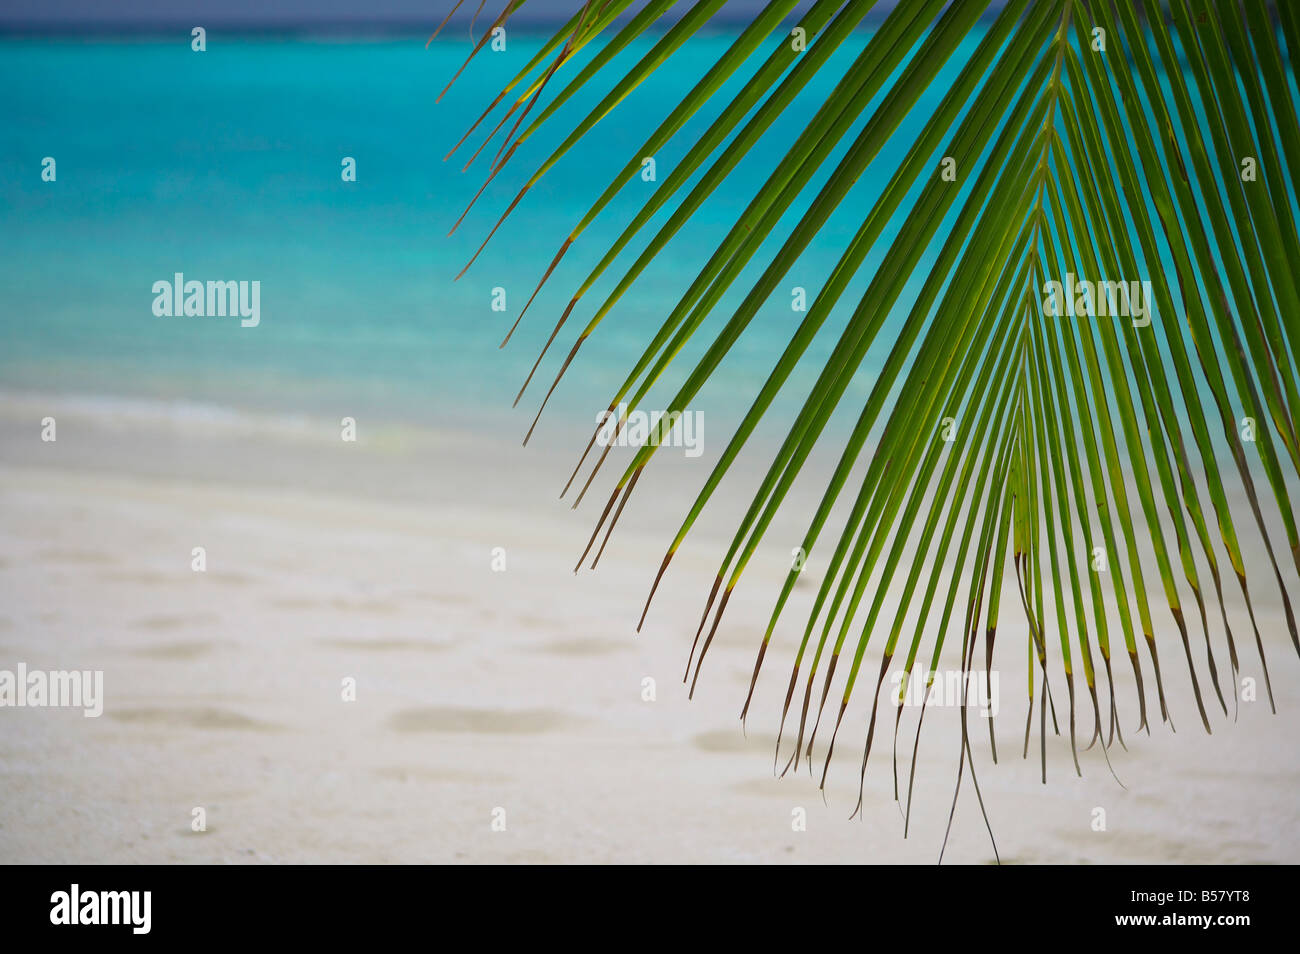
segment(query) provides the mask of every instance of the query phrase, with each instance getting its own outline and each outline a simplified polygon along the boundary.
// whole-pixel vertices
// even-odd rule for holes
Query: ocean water
[[[397,37],[352,41],[310,36],[209,36],[207,52],[192,52],[188,38],[0,38],[0,87],[6,91],[0,134],[0,389],[335,418],[362,413],[455,428],[504,421],[522,433],[564,354],[623,271],[612,268],[576,310],[517,411],[510,403],[569,298],[656,184],[635,180],[573,247],[504,350],[498,347],[568,230],[734,36],[716,32],[696,38],[602,122],[526,196],[464,278],[454,280],[522,183],[609,87],[607,82],[577,96],[550,126],[523,145],[452,236],[448,231],[481,186],[500,138],[464,173],[470,149],[442,159],[505,82],[538,49],[543,37],[513,34],[506,53],[482,53],[439,103],[436,98],[469,52],[468,37]],[[824,72],[633,287],[587,343],[546,413],[570,424],[604,408],[657,327],[870,34],[862,32],[844,45]],[[727,419],[748,406],[801,316],[791,311],[789,288],[801,284],[815,293],[945,89],[935,84],[741,339],[697,403]],[[196,280],[258,280],[261,325],[243,329],[235,319],[156,317],[152,285],[179,272]],[[874,251],[810,351],[774,420],[792,414],[882,257]],[[662,406],[779,246],[770,240],[654,393],[650,407]],[[656,158],[661,181],[715,112],[703,111]],[[853,385],[862,397],[886,351],[880,346]],[[341,181],[342,157],[356,159],[357,182]],[[617,60],[626,67],[649,48],[645,39]],[[787,230],[815,193],[811,188],[782,223]],[[57,181],[41,181],[42,159],[56,160]],[[494,287],[507,290],[505,313],[490,308]],[[757,58],[730,81],[733,92],[759,63]],[[476,148],[488,123],[468,141]]]

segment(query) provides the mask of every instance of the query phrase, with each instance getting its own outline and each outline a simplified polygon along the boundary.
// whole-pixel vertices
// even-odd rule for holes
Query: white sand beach
[[[865,812],[852,821],[870,688],[861,688],[841,731],[824,801],[807,769],[775,779],[772,748],[794,649],[815,584],[801,585],[769,652],[746,732],[737,721],[759,641],[789,554],[817,488],[791,507],[734,598],[692,702],[680,680],[701,607],[745,492],[731,492],[675,561],[640,636],[634,628],[655,569],[709,463],[680,461],[645,478],[595,573],[571,571],[603,504],[595,492],[576,514],[555,497],[572,464],[573,428],[559,441],[553,428],[524,450],[515,432],[462,436],[389,430],[362,419],[358,443],[343,444],[332,420],[271,426],[191,413],[171,419],[124,405],[108,413],[77,401],[7,394],[0,422],[0,667],[104,670],[105,711],[95,720],[71,709],[0,709],[0,862],[320,863],[325,862],[934,863],[938,858],[957,772],[956,710],[930,710],[921,742],[909,837],[893,798],[889,709],[867,772]],[[990,764],[982,719],[974,740],[981,790],[1004,863],[1300,862],[1300,665],[1273,608],[1261,608],[1279,714],[1262,702],[1242,703],[1236,724],[1215,713],[1213,737],[1199,728],[1176,635],[1162,618],[1162,659],[1177,727],[1138,736],[1127,661],[1116,660],[1128,749],[1111,748],[1117,784],[1097,747],[1080,755],[1085,777],[1074,777],[1066,739],[1048,739],[1048,785],[1038,782],[1037,714],[1031,759],[1022,761],[1024,620],[1009,608],[1000,637],[999,765]],[[945,862],[991,863],[993,851],[968,779],[958,805]],[[59,440],[42,443],[39,421],[56,415]],[[1254,649],[1241,634],[1243,674],[1254,674]],[[914,714],[907,713],[899,753],[910,752]],[[191,571],[194,546],[206,548],[207,572]],[[879,666],[876,646],[863,667],[865,685]],[[493,547],[505,548],[506,571],[493,571]],[[204,808],[207,831],[192,831],[193,809]],[[644,678],[656,680],[656,700],[642,701]],[[344,679],[356,679],[356,701],[342,700]],[[796,808],[806,809],[806,831],[791,829]],[[1106,831],[1092,830],[1097,807],[1105,809]],[[496,808],[504,809],[505,831],[492,830]]]

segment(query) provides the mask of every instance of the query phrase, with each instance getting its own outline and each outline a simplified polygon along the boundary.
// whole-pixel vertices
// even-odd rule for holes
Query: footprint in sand
[[[751,780],[735,783],[728,786],[728,790],[740,795],[772,798],[789,801],[793,791],[804,792],[809,791],[805,784],[809,778],[806,771],[800,780],[794,781],[788,778],[771,777]]]
[[[555,709],[534,709],[502,711],[455,707],[430,707],[400,710],[389,720],[390,728],[400,732],[445,732],[499,734],[539,734],[580,725],[586,721]]]
[[[350,600],[339,598],[328,601],[306,597],[280,597],[266,600],[267,605],[278,609],[293,610],[330,609],[345,613],[363,613],[385,615],[390,615],[397,612],[398,608],[395,600]]]
[[[495,784],[512,781],[512,776],[491,772],[473,772],[447,768],[428,768],[416,766],[393,766],[376,769],[374,773],[378,778],[403,783],[412,782],[466,784]]]
[[[739,728],[706,732],[695,735],[691,743],[698,749],[708,752],[719,753],[723,752],[738,753],[766,748],[769,752],[774,750],[776,745],[776,735],[750,733],[747,737]]]
[[[552,655],[571,656],[591,656],[626,651],[631,649],[630,645],[614,638],[604,639],[590,639],[575,638],[554,640],[536,647],[534,651]]]
[[[396,601],[374,599],[353,601],[342,599],[334,599],[330,604],[334,609],[343,612],[353,612],[389,615],[397,611]]]
[[[36,556],[40,560],[58,563],[81,564],[111,564],[117,562],[113,555],[99,551],[72,549],[49,548],[37,552]]]
[[[374,639],[320,638],[314,641],[321,646],[348,651],[375,652],[411,651],[424,652],[438,652],[450,648],[450,643],[411,639]]]
[[[246,586],[258,582],[257,578],[253,576],[236,572],[209,572],[207,578],[212,582],[225,585],[240,586]]]
[[[278,727],[229,710],[212,707],[194,708],[144,708],[109,710],[106,714],[116,721],[134,725],[214,730],[275,731]]]
[[[163,614],[146,617],[136,620],[133,624],[136,628],[154,630],[163,630],[178,629],[198,625],[204,625],[217,621],[216,615],[209,613],[200,613],[187,615],[167,615]]]
[[[266,605],[279,609],[311,609],[324,606],[322,601],[310,598],[298,597],[279,597],[266,600]]]
[[[141,647],[130,650],[132,655],[164,661],[189,661],[199,658],[212,652],[218,647],[217,643],[209,641],[188,641],[153,645]]]
[[[100,574],[99,579],[107,582],[118,583],[132,583],[142,585],[165,585],[175,582],[176,575],[154,571],[131,570],[127,571],[108,571]]]

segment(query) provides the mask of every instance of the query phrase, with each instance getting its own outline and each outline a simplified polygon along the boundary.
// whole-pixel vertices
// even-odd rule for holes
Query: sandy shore
[[[867,773],[864,819],[851,821],[868,703],[851,706],[823,799],[808,772],[774,779],[771,753],[793,648],[813,586],[803,586],[772,649],[744,736],[737,719],[759,640],[789,549],[808,511],[794,507],[738,593],[692,702],[679,681],[700,609],[743,493],[729,495],[678,560],[641,635],[633,631],[649,582],[687,504],[666,494],[702,482],[707,464],[679,461],[628,513],[595,574],[571,572],[603,501],[589,500],[576,515],[554,497],[574,458],[517,446],[515,435],[437,436],[362,426],[363,440],[348,446],[306,421],[297,437],[238,420],[91,414],[74,402],[8,399],[0,427],[0,668],[103,669],[106,712],[96,720],[68,710],[0,709],[0,860],[8,862],[935,862],[942,841],[958,763],[954,711],[927,712],[910,836],[904,840],[884,732]],[[1237,724],[1218,717],[1212,737],[1198,727],[1175,642],[1164,652],[1178,731],[1135,735],[1136,709],[1126,709],[1127,750],[1111,749],[1118,785],[1097,748],[1080,755],[1085,777],[1074,777],[1065,739],[1048,739],[1049,785],[1039,784],[1037,759],[1022,761],[1024,623],[1008,614],[996,767],[981,722],[975,747],[981,788],[1004,862],[1300,862],[1299,664],[1271,614],[1266,627],[1278,716],[1263,702],[1242,704]],[[945,861],[984,863],[994,856],[970,786],[964,785]],[[57,443],[40,443],[38,421],[50,406],[59,418]],[[206,548],[207,572],[191,571],[192,547]],[[207,831],[191,831],[193,808],[205,809]],[[493,570],[493,547],[505,548],[506,571]],[[355,679],[356,701],[343,701],[343,680]],[[1106,831],[1093,831],[1095,808],[1105,809]],[[806,831],[792,830],[796,809],[806,810]],[[655,701],[643,700],[644,679],[655,679]],[[492,830],[495,809],[504,809],[505,831]],[[1133,701],[1123,665],[1116,680]]]

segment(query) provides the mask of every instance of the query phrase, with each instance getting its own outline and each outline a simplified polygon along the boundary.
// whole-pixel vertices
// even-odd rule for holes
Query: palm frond
[[[885,680],[892,670],[931,686],[944,644],[960,638],[963,672],[992,671],[999,624],[1010,605],[1028,627],[1025,755],[1038,705],[1044,781],[1047,721],[1060,733],[1052,684],[1064,680],[1074,771],[1085,732],[1105,752],[1123,737],[1121,711],[1137,706],[1137,729],[1150,731],[1148,692],[1153,682],[1161,721],[1173,723],[1159,653],[1182,655],[1203,727],[1237,707],[1241,651],[1257,655],[1272,702],[1258,599],[1279,600],[1292,644],[1300,650],[1290,591],[1300,570],[1300,547],[1289,482],[1299,476],[1300,249],[1293,170],[1300,168],[1300,138],[1290,56],[1300,42],[1300,12],[1258,0],[1050,0],[1010,0],[995,13],[976,0],[918,0],[893,7],[782,155],[647,343],[607,405],[612,414],[639,408],[734,288],[745,293],[686,369],[660,423],[616,479],[579,565],[595,549],[594,566],[676,412],[685,412],[852,190],[929,90],[943,93],[795,328],[675,534],[652,584],[641,623],[672,560],[855,278],[868,281],[805,398],[784,400],[793,418],[723,556],[691,647],[686,676],[693,693],[733,592],[869,354],[884,356],[800,545],[811,555],[835,513],[847,510],[789,668],[774,764],[791,769],[826,735],[822,782],[870,646],[880,651],[861,759],[858,810]],[[568,252],[652,156],[704,110],[711,119],[575,290],[518,394],[521,398],[566,322],[607,271],[622,275],[574,340],[541,403],[543,407],[589,337],[735,169],[868,17],[872,0],[817,0],[796,23],[808,45],[791,44],[787,21],[794,2],[767,4],[623,165],[562,242],[520,319]],[[691,3],[625,74],[614,61],[675,5],[650,2],[629,19],[626,2],[587,2],[494,101],[519,114],[489,173],[494,177],[532,134],[562,121],[560,106],[599,83],[610,87],[524,182],[497,227],[546,173],[711,20],[721,3]],[[1055,285],[1068,275],[1151,283],[1145,321],[1057,314]],[[801,568],[792,568],[775,596],[741,715],[743,721]],[[523,116],[579,48],[605,43],[526,127]],[[593,458],[594,433],[570,479],[578,504],[601,472],[614,441]],[[1121,639],[1137,692],[1131,703],[1117,691],[1112,657]],[[975,768],[964,704],[959,775]],[[629,263],[628,249],[662,210],[668,216]],[[902,803],[897,761],[901,707],[894,718],[894,797]],[[728,78],[752,69],[735,95],[722,95]],[[1262,582],[1248,573],[1246,553],[1267,566]],[[1079,716],[1075,698],[1086,692],[1090,714]],[[1254,419],[1252,439],[1242,439],[1242,417]],[[916,742],[904,813],[910,814]],[[1099,306],[1103,287],[1078,300]],[[940,174],[947,156],[961,175]],[[946,441],[942,421],[960,422]]]

